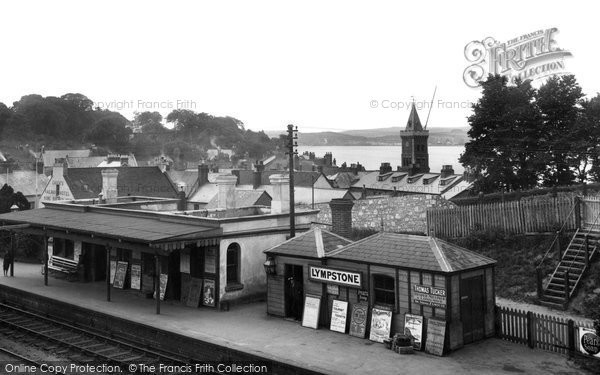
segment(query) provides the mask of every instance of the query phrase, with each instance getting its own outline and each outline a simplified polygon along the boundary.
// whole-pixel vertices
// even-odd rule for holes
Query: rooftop
[[[289,256],[294,256],[314,258],[320,258],[353,242],[332,232],[318,228],[314,228],[306,232],[290,239],[283,243],[265,251],[265,253]]]

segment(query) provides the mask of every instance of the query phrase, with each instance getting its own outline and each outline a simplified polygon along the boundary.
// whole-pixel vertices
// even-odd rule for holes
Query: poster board
[[[196,308],[199,306],[203,288],[203,280],[196,278],[192,278],[189,285],[189,291],[186,303],[187,306]]]
[[[414,303],[426,306],[434,307],[439,308],[447,308],[447,297],[446,290],[442,288],[438,288],[430,286],[420,285],[413,285],[412,298]]]
[[[334,284],[327,284],[327,293],[331,295],[338,296],[339,294],[339,286]]]
[[[320,296],[316,296],[306,295],[305,300],[303,312],[302,325],[303,327],[307,327],[317,329],[318,327],[321,298]]]
[[[366,334],[366,324],[368,316],[368,305],[363,303],[359,303],[352,306],[351,318],[350,329],[349,334],[354,337],[365,338]]]
[[[164,300],[168,281],[168,274],[162,274],[161,272],[160,277],[160,283],[159,287],[160,293],[160,299],[163,300]]]
[[[80,258],[82,255],[82,242],[80,241],[75,241],[73,242],[74,246],[74,255],[73,260],[79,263],[80,259]]]
[[[214,307],[215,305],[215,280],[209,279],[204,279],[202,291],[202,304],[205,306]]]
[[[371,320],[370,335],[369,339],[372,341],[383,343],[384,340],[390,338],[392,312],[393,311],[379,308],[373,308],[371,312]]]
[[[345,333],[346,329],[347,316],[348,308],[348,301],[334,300],[332,306],[331,319],[330,326],[330,330],[338,332]]]
[[[590,328],[578,327],[579,348],[580,352],[586,355],[594,357],[600,359],[600,336],[597,335],[595,330]]]
[[[114,282],[116,271],[117,263],[115,260],[111,260],[110,263],[110,284],[114,284]]]
[[[122,289],[124,288],[125,280],[127,272],[128,266],[128,262],[118,261],[116,264],[116,270],[113,282],[113,287],[117,288]]]
[[[445,337],[446,326],[446,322],[441,320],[433,319],[427,319],[427,331],[425,351],[430,354],[439,356],[443,356]]]
[[[205,250],[205,257],[204,262],[205,260],[204,266],[205,264],[204,271],[206,273],[216,273],[216,250],[214,247],[210,247]]]
[[[414,338],[413,343],[413,349],[420,351],[422,347],[422,339],[424,316],[409,314],[405,314],[404,333],[405,335],[409,335]]]
[[[358,300],[359,302],[363,302],[367,303],[368,302],[369,292],[365,290],[359,290],[358,293]]]
[[[139,264],[132,264],[131,267],[131,272],[130,279],[131,289],[140,290],[141,286],[141,265]]]

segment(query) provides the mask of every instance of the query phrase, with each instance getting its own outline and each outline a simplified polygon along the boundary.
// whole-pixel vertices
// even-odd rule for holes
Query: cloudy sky
[[[537,30],[555,27],[560,31],[554,36],[558,46],[571,52],[574,56],[565,60],[566,69],[575,74],[588,96],[600,91],[599,56],[595,29],[598,7],[594,2],[506,1],[484,4],[480,1],[463,2],[307,1],[230,1],[208,2],[174,1],[15,1],[3,3],[0,30],[2,41],[0,100],[10,106],[23,95],[35,93],[47,96],[58,96],[70,92],[84,93],[99,106],[118,109],[130,119],[134,111],[155,110],[167,115],[174,108],[185,108],[217,115],[230,115],[243,121],[252,130],[278,130],[293,122],[303,131],[361,129],[404,125],[408,114],[405,104],[413,98],[424,106],[438,87],[428,126],[465,126],[469,103],[477,100],[480,90],[467,87],[463,81],[463,71],[468,65],[464,55],[465,44],[492,36],[499,41],[506,41]],[[422,119],[427,118],[427,107],[421,110]]]

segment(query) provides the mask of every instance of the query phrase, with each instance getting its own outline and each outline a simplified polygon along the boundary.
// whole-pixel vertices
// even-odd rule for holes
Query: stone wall
[[[396,197],[385,196],[375,197],[369,197],[365,199],[355,200],[352,210],[352,224],[353,228],[381,230],[383,221],[383,230],[391,232],[415,232],[426,233],[427,228],[426,217],[426,209],[433,207],[441,208],[456,206],[452,203],[439,196],[418,194]],[[321,210],[317,216],[317,223],[331,224],[331,210],[328,203],[322,203],[320,204],[315,204],[315,209]],[[310,208],[310,204],[302,207],[306,208]],[[331,230],[331,226],[327,226],[327,229]]]

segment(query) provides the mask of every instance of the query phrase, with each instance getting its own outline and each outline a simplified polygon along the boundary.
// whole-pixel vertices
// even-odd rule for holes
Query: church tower
[[[412,102],[411,110],[405,130],[400,131],[400,135],[402,143],[402,169],[407,170],[411,169],[416,173],[427,173],[430,171],[429,164],[428,143],[429,131],[423,129],[414,102]]]

